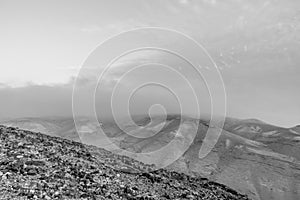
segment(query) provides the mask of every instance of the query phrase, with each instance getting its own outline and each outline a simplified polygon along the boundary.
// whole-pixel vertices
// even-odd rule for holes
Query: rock
[[[27,171],[27,175],[32,176],[34,176],[38,174],[38,170],[34,168],[32,168]]]
[[[45,165],[45,162],[44,161],[36,160],[29,160],[31,161],[26,161],[25,164],[28,165],[41,166]]]
[[[6,155],[2,159],[0,165],[0,169],[6,169],[7,173],[2,172],[2,178],[0,183],[5,182],[0,187],[0,191],[7,191],[7,199],[108,199],[148,199],[157,200],[166,198],[173,199],[180,199],[183,194],[192,194],[189,199],[198,199],[205,196],[215,199],[247,200],[247,198],[237,193],[222,187],[216,183],[210,182],[205,188],[202,184],[203,180],[193,179],[191,177],[177,178],[184,176],[175,172],[171,172],[164,170],[146,173],[141,173],[138,169],[143,169],[146,165],[142,163],[126,157],[126,166],[131,163],[135,163],[136,167],[134,169],[127,172],[122,171],[124,156],[120,156],[99,148],[87,146],[82,144],[33,132],[17,130],[13,131],[4,127],[0,126],[1,133],[0,140],[0,144],[4,144],[0,150],[0,154]],[[18,148],[14,145],[21,142],[28,144],[34,144],[34,149],[39,152],[34,160],[28,156],[32,155],[27,145],[20,145]],[[23,155],[30,155],[25,157],[32,160],[16,160],[14,155]],[[6,152],[14,152],[10,154]]]
[[[44,197],[46,200],[51,200],[51,197],[47,195]]]
[[[54,196],[59,196],[60,194],[59,190],[58,192],[57,190],[54,194]]]
[[[186,197],[190,199],[195,199],[195,196],[193,195],[187,195]]]

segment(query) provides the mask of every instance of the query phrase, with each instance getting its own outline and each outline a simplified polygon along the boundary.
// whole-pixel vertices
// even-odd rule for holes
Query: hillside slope
[[[193,178],[186,175],[164,170],[160,170],[147,173],[142,171],[142,169],[152,167],[126,157],[113,154],[105,150],[90,146],[86,146],[80,143],[56,137],[52,137],[38,133],[0,126],[0,199],[203,199],[218,200],[216,199],[240,200],[248,198],[223,185],[208,181],[207,179],[197,178]]]
[[[116,124],[110,121],[101,124],[107,136],[121,149],[113,151],[117,154],[128,155],[126,152],[135,152],[139,153],[150,152],[154,150],[162,148],[172,140],[176,141],[176,149],[170,149],[169,152],[153,157],[144,157],[134,156],[133,158],[144,163],[154,164],[159,168],[169,157],[177,154],[179,149],[184,149],[185,145],[191,143],[181,157],[168,167],[168,169],[194,176],[206,177],[214,181],[228,186],[241,193],[246,194],[252,199],[259,200],[300,200],[300,126],[296,126],[291,128],[285,128],[271,125],[256,119],[239,119],[227,117],[225,123],[224,127],[215,127],[216,130],[221,129],[222,134],[212,152],[205,159],[199,159],[198,154],[210,122],[206,119],[196,119],[174,115],[169,115],[164,123],[164,118],[159,117],[155,117],[151,123],[150,117],[139,116],[134,119],[139,126],[138,127],[124,121],[123,130]],[[46,133],[56,135],[60,137],[83,142],[83,143],[103,147],[108,149],[112,147],[101,136],[98,123],[86,118],[79,118],[77,126],[79,132],[76,132],[74,121],[69,118],[64,118],[60,119],[54,118],[26,118],[20,119],[3,121],[2,123],[8,125],[17,126],[23,129],[36,130],[31,128],[40,127],[41,132],[46,129]],[[184,129],[177,131],[181,123]],[[194,140],[191,132],[197,132]],[[132,137],[140,134],[144,137]],[[124,133],[129,132],[131,135]]]
[[[233,188],[239,192],[247,194],[250,198],[258,200],[296,200],[300,199],[300,144],[299,134],[291,129],[274,126],[254,119],[246,120],[231,119],[227,118],[224,127],[213,127],[217,131],[221,131],[221,135],[212,151],[203,159],[199,159],[198,154],[209,125],[209,121],[189,118],[179,118],[175,116],[169,116],[166,122],[160,122],[166,125],[157,133],[153,136],[146,138],[136,138],[127,134],[111,124],[103,124],[104,130],[108,129],[109,135],[121,149],[141,153],[149,152],[154,149],[159,149],[165,146],[172,140],[176,140],[178,144],[176,148],[182,147],[191,141],[191,132],[197,132],[191,144],[181,157],[167,167],[169,169],[195,176],[205,177]],[[155,159],[149,160],[142,157],[135,157],[140,161],[159,166],[164,164],[166,157],[171,156],[179,149],[170,149],[168,154],[157,155]],[[139,121],[141,131],[149,120],[146,118]],[[190,127],[188,129],[177,129],[181,125]],[[153,135],[151,131],[151,127],[147,127],[147,131]],[[127,130],[131,130],[132,126],[128,123]]]

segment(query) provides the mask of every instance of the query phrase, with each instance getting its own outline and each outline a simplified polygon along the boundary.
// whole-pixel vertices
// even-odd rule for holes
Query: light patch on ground
[[[258,126],[245,126],[241,125],[241,126],[236,127],[234,130],[241,133],[242,132],[253,133],[257,133],[261,132],[261,128]]]
[[[295,137],[292,139],[300,141],[300,136],[296,136],[298,137]]]
[[[289,130],[290,132],[295,134],[300,135],[300,133],[294,130],[290,129]]]
[[[223,131],[222,133],[236,143],[245,144],[250,145],[248,146],[252,146],[259,147],[266,146],[266,145],[260,142],[259,142],[245,138],[229,132],[227,131]]]
[[[153,125],[156,123],[152,123],[148,125],[144,126],[137,127],[137,126],[127,128],[125,131],[126,133],[135,137],[141,138],[145,138],[153,136],[161,130],[163,129],[163,127],[167,125],[173,121],[171,119],[170,121],[158,123],[159,124]]]
[[[255,148],[247,147],[247,150],[254,153],[266,156],[268,156],[281,160],[289,162],[295,162],[296,160],[295,158],[281,154],[274,152],[270,150],[264,149],[259,149]]]
[[[264,132],[261,134],[265,137],[272,136],[276,136],[280,134],[280,133],[275,130],[273,131]]]

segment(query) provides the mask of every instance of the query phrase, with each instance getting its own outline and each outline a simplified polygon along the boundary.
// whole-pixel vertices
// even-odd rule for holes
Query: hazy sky
[[[175,29],[189,35],[205,46],[215,61],[221,72],[226,86],[228,115],[241,118],[257,118],[277,125],[288,126],[293,126],[300,123],[300,16],[300,1],[296,0],[156,0],[117,0],[95,1],[59,0],[31,1],[0,0],[0,118],[32,116],[61,115],[71,115],[71,98],[73,81],[85,59],[101,42],[113,35],[133,28],[155,26]],[[140,94],[140,103],[135,103],[139,110],[143,110],[141,103],[149,104],[156,101],[155,97],[162,97],[161,92],[156,88]],[[113,77],[125,71],[129,57],[114,67],[114,71],[111,76],[107,76],[108,81],[117,81],[119,77]],[[126,80],[127,84],[147,77],[158,77],[157,70],[150,71],[140,74]],[[162,70],[159,74],[174,86],[180,89],[181,85],[170,77]],[[151,57],[160,57],[156,60],[167,59],[167,55],[144,52]],[[142,56],[138,55],[128,63],[139,62]],[[176,62],[174,66],[182,69],[187,67]],[[168,96],[163,96],[162,101],[171,101]],[[186,70],[187,75],[192,77],[193,71]],[[166,43],[173,44],[177,42],[170,39]],[[170,111],[173,107],[169,102]],[[199,90],[205,85],[199,85]],[[152,97],[144,99],[148,95]]]

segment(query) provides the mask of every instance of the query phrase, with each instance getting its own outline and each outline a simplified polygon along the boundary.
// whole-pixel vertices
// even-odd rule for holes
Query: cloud
[[[218,0],[203,0],[203,2],[211,5],[216,5],[217,1]]]
[[[36,28],[43,24],[39,19],[45,19],[36,15],[33,23],[31,14],[24,17],[24,24],[8,23],[6,37],[2,37],[2,43],[7,44],[0,53],[4,58],[0,66],[7,66],[1,69],[0,82],[0,114],[7,116],[36,115],[69,114],[72,89],[79,68],[79,64],[95,45],[115,34],[138,27],[155,26],[171,28],[188,34],[205,46],[216,62],[222,73],[227,88],[231,113],[243,117],[263,111],[265,120],[272,119],[275,124],[279,122],[269,116],[280,107],[280,115],[288,121],[293,121],[288,116],[296,116],[300,98],[298,90],[299,81],[296,76],[299,72],[300,32],[300,16],[298,10],[300,2],[292,0],[278,1],[206,0],[199,1],[189,0],[180,0],[176,1],[159,1],[151,2],[141,1],[133,5],[125,5],[120,10],[113,2],[101,7],[93,6],[92,12],[86,15],[74,16],[70,14],[54,16],[52,21],[41,28]],[[105,87],[108,91],[119,79],[121,75],[134,65],[141,64],[145,61],[142,56],[123,59],[116,63],[104,78]],[[84,89],[91,89],[92,84],[98,79],[95,69],[100,66],[95,66],[84,70],[86,73],[77,78],[77,85],[83,89],[79,95],[82,99],[82,112],[86,109],[84,105],[85,96]],[[129,85],[146,77],[141,73],[137,73],[135,77],[122,82],[124,86]],[[66,16],[77,17],[76,27]],[[172,64],[185,72],[186,68],[177,62]],[[148,72],[147,76],[153,76],[159,78],[165,75]],[[171,82],[178,83],[172,77],[164,76]],[[169,43],[178,45],[178,41],[170,39]],[[2,18],[9,20],[17,16]],[[68,67],[52,67],[61,65]],[[79,48],[84,50],[76,53]],[[111,15],[111,9],[116,12]],[[10,36],[10,40],[3,39]],[[204,66],[203,70],[210,70]],[[293,117],[294,121],[300,119]]]
[[[102,25],[98,24],[94,24],[81,28],[80,30],[85,33],[89,33],[92,34],[97,33],[101,33],[105,35],[111,35],[116,34],[121,32],[130,30],[136,28],[144,27],[148,27],[149,25],[148,23],[142,22],[135,19],[129,19],[120,21],[115,21],[105,24]]]
[[[105,30],[97,25],[89,25],[91,26],[84,27],[80,29],[82,32],[90,33],[101,32],[99,31],[103,31]]]

